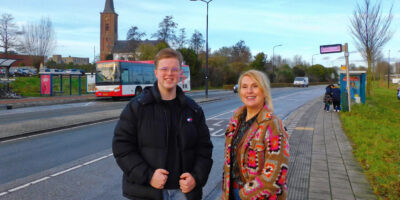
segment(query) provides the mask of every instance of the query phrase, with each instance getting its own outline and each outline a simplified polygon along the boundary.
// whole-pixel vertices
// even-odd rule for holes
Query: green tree
[[[196,53],[193,49],[185,48],[181,48],[177,50],[181,53],[184,59],[184,61],[186,65],[189,65],[190,69],[191,83],[191,87],[195,87],[194,88],[202,86],[204,83],[204,74],[201,67],[202,62],[199,60],[198,59]]]
[[[317,64],[308,68],[307,73],[309,76],[310,81],[319,82],[325,81],[326,70],[325,67],[319,64]]]
[[[292,70],[288,64],[283,64],[278,70],[277,77],[277,81],[283,83],[289,83],[293,82],[294,78],[294,74],[293,74]]]
[[[302,77],[306,76],[307,66],[303,65],[298,65],[294,66],[292,70],[295,77]]]
[[[262,53],[258,53],[254,58],[256,58],[250,63],[250,67],[254,69],[256,69],[262,71],[266,71],[266,62],[267,58],[265,54],[261,52]]]
[[[157,48],[154,45],[150,44],[140,44],[136,52],[136,56],[138,59],[139,60],[153,60],[157,52]]]

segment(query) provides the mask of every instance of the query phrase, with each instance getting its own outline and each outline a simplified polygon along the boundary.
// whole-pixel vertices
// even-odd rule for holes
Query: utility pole
[[[389,49],[388,62],[388,89],[390,86],[390,51]]]
[[[348,103],[349,113],[351,110],[351,98],[350,87],[350,83],[349,66],[349,56],[348,47],[348,43],[345,43],[344,46],[344,52],[346,63],[346,84],[348,95]]]

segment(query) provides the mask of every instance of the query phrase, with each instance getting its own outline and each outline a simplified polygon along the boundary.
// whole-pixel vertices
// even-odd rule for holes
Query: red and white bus
[[[98,61],[96,64],[96,85],[95,92],[96,96],[101,97],[121,97],[134,96],[140,94],[145,87],[153,86],[153,84],[156,80],[154,72],[155,66],[153,61],[134,61],[112,60],[108,60],[106,61]],[[190,91],[190,69],[188,65],[183,65],[181,69],[180,80],[178,84],[184,92]]]

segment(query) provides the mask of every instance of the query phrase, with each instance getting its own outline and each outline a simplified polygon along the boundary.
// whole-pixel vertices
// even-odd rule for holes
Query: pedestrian
[[[328,94],[332,95],[332,88],[334,87],[333,84],[329,84],[325,89],[325,94]]]
[[[202,200],[202,187],[206,184],[212,165],[212,151],[213,147],[203,111],[201,107],[190,98],[185,95],[181,88],[177,85],[181,71],[182,55],[173,49],[167,48],[160,51],[155,58],[155,68],[154,72],[157,80],[152,87],[144,89],[140,95],[132,99],[124,109],[115,128],[112,146],[113,153],[117,163],[123,172],[122,190],[124,196],[130,199],[173,200]]]
[[[327,112],[329,112],[330,108],[331,103],[332,105],[332,98],[331,94],[327,93],[325,93],[323,101],[324,103],[324,110]]]
[[[340,88],[336,87],[333,87],[332,90],[332,98],[333,108],[335,112],[340,112],[341,108],[340,109],[341,93]]]
[[[223,190],[222,199],[226,200],[255,199],[286,199],[287,193],[287,181],[289,154],[288,136],[284,129],[282,122],[277,116],[273,114],[273,106],[271,97],[269,81],[264,73],[256,70],[249,70],[241,75],[239,79],[239,95],[244,105],[236,110],[231,119],[225,134],[226,138],[224,157],[225,160],[223,170]]]

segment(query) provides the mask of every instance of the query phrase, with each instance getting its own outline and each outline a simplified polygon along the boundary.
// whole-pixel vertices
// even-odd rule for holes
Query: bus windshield
[[[107,84],[108,83],[119,83],[120,81],[120,76],[119,63],[117,62],[111,62],[107,63],[97,63],[96,70],[96,84],[103,83]]]

